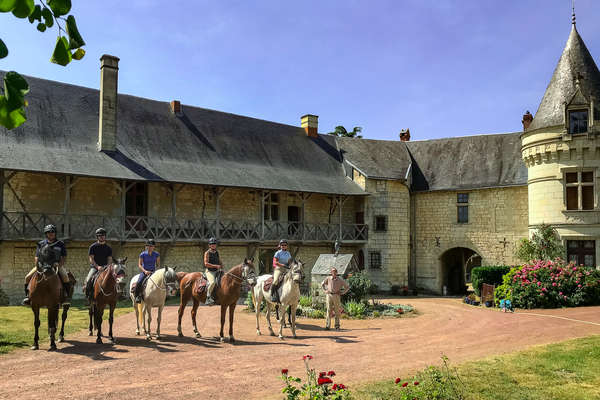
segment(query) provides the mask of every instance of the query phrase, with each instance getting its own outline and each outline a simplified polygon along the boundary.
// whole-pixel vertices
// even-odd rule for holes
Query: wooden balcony
[[[366,243],[368,238],[368,226],[364,224],[315,224],[285,221],[238,221],[222,219],[217,220],[203,219],[186,219],[167,217],[75,215],[14,212],[3,212],[0,219],[0,240],[39,240],[44,237],[43,230],[46,224],[55,224],[58,237],[73,240],[95,240],[95,230],[99,227],[105,227],[108,240],[125,241],[142,241],[152,238],[160,242],[191,242],[206,241],[211,237],[216,237],[222,242],[253,242],[276,241],[283,237],[291,241],[308,242],[329,242],[340,240],[345,243]]]

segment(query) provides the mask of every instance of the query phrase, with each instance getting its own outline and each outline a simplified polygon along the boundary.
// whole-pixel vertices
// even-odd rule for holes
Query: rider
[[[87,285],[94,275],[104,267],[113,263],[112,256],[112,249],[106,242],[106,230],[100,226],[95,232],[97,239],[89,248],[88,255],[89,255],[90,269],[83,285],[86,297],[90,297],[91,293],[88,293]]]
[[[290,261],[292,257],[288,250],[288,243],[286,239],[281,239],[279,243],[280,249],[274,254],[273,263],[274,272],[273,275],[273,282],[271,288],[271,301],[275,303],[279,303],[279,295],[278,291],[283,268],[287,268]]]
[[[44,232],[46,239],[39,241],[37,245],[36,253],[34,258],[34,262],[37,267],[41,249],[47,245],[51,246],[54,254],[60,254],[60,260],[55,259],[52,263],[58,263],[58,273],[63,283],[66,298],[63,304],[70,304],[71,298],[71,290],[69,278],[64,266],[67,254],[66,248],[64,243],[56,238],[56,233],[57,231],[55,225],[51,224],[44,227]],[[35,267],[25,276],[25,291],[26,297],[23,301],[23,305],[29,305],[30,303],[28,285],[31,276],[36,272],[37,268]]]
[[[139,275],[137,283],[135,287],[135,299],[136,303],[141,303],[142,299],[142,284],[145,277],[152,274],[156,269],[160,267],[160,256],[158,252],[154,251],[156,245],[154,239],[148,239],[146,242],[146,249],[139,255],[138,266],[141,272]]]
[[[207,291],[207,295],[206,304],[211,305],[215,304],[215,298],[213,294],[214,288],[216,284],[216,276],[218,271],[223,268],[219,253],[216,249],[218,240],[212,236],[209,240],[209,249],[204,254],[204,264],[206,269],[205,272],[206,277],[209,282],[209,285]]]

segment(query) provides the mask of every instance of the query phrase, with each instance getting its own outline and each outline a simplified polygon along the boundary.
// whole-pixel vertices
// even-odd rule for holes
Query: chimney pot
[[[318,116],[309,114],[308,114],[301,117],[301,126],[305,131],[307,136],[316,138],[318,135]]]
[[[523,126],[523,130],[526,131],[529,127],[533,120],[533,115],[529,112],[531,111],[526,111],[526,112],[523,116],[522,122]]]
[[[170,104],[171,106],[171,112],[177,116],[181,116],[182,114],[182,110],[180,101],[176,100],[172,100]]]
[[[119,58],[105,54],[100,58],[101,64],[100,68],[101,72],[100,93],[99,125],[98,140],[98,151],[116,151],[117,130],[118,86],[118,68]]]
[[[407,127],[407,129],[402,129],[399,135],[401,141],[406,142],[410,141],[410,131]]]

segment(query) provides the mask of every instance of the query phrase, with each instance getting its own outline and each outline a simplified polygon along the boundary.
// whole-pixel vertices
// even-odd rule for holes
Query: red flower
[[[400,315],[401,314],[403,313],[403,309],[402,308],[398,308],[397,311]]]
[[[318,385],[330,384],[334,382],[329,378],[327,377],[320,377],[318,380]]]
[[[401,382],[401,379],[400,378],[396,378],[395,380],[395,384],[397,384]]]
[[[326,372],[320,372],[319,374],[319,378],[325,377],[327,374]]]
[[[419,383],[420,382],[416,381],[414,383],[415,386],[419,385]]]
[[[406,387],[408,384],[408,382],[406,382],[402,384],[402,387]]]
[[[334,384],[332,387],[333,390],[341,390],[346,389],[345,385],[341,384]]]
[[[288,369],[282,369],[281,372],[282,374],[287,375],[288,373]]]
[[[307,359],[309,360],[313,358],[311,355],[305,355],[304,357],[303,355],[303,360],[307,360]]]
[[[332,377],[336,375],[334,371],[332,370],[333,371],[330,371],[326,374],[331,377]]]

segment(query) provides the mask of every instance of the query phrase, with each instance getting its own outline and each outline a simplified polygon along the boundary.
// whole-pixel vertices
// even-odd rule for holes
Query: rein
[[[105,267],[104,272],[108,270],[108,271],[103,278],[102,282],[99,286],[101,292],[105,297],[109,297],[110,296],[114,293],[114,291],[107,294],[104,290],[103,287],[106,281],[108,275],[110,274],[114,275],[114,273],[112,269],[112,267],[113,266]],[[116,280],[115,281],[115,285],[113,289],[115,289],[117,285]]]

